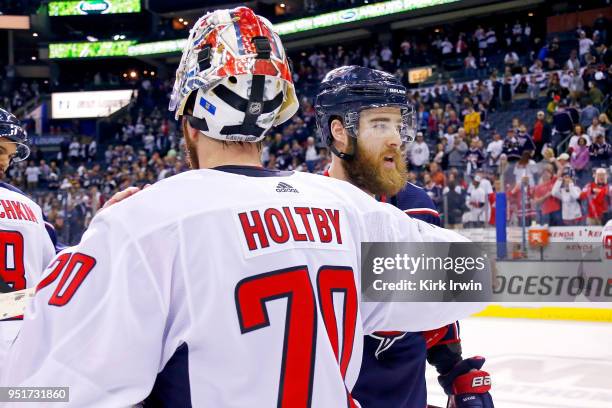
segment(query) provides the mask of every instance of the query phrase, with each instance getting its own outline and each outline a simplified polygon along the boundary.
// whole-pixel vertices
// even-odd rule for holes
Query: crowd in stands
[[[0,106],[11,111],[15,111],[22,107],[25,103],[34,98],[38,98],[43,91],[41,88],[42,81],[32,80],[28,81],[20,80],[15,77],[15,73],[14,66],[6,65],[4,71],[6,72],[0,72]]]
[[[344,64],[358,64],[386,70],[407,81],[406,71],[420,53],[422,58],[445,58],[437,63],[464,58],[470,61],[463,69],[464,79],[438,78],[428,87],[410,89],[409,98],[416,111],[417,136],[414,142],[406,147],[410,181],[424,188],[438,207],[446,225],[453,227],[480,227],[493,224],[495,216],[495,192],[504,191],[508,194],[508,218],[513,225],[529,225],[533,222],[551,225],[602,224],[612,216],[610,209],[611,191],[608,179],[612,162],[612,129],[609,98],[612,78],[611,52],[603,30],[579,28],[568,49],[556,36],[546,43],[539,43],[528,24],[518,22],[500,32],[479,26],[471,33],[448,37],[441,32],[433,51],[424,49],[409,40],[403,41],[399,51],[383,45],[372,50],[335,48],[300,54],[296,59],[294,77],[302,108],[291,120],[269,132],[262,153],[262,161],[267,168],[322,173],[330,162],[328,149],[317,141],[312,97],[318,83],[329,70]],[[71,241],[76,240],[97,208],[116,191],[131,185],[147,185],[187,169],[180,132],[166,108],[173,81],[154,78],[139,82],[139,92],[123,118],[100,125],[100,139],[91,141],[77,135],[65,142],[54,158],[36,151],[29,162],[14,166],[8,174],[14,184],[33,192],[50,218]],[[501,65],[481,65],[483,56],[501,58]]]
[[[0,14],[28,15],[34,13],[41,3],[41,0],[3,0],[0,4]]]

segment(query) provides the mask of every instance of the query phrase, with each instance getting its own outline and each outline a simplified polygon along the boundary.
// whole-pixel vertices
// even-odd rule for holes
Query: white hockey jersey
[[[43,271],[55,254],[54,247],[46,230],[40,207],[34,202],[25,196],[9,189],[0,187],[0,284],[6,290],[20,290],[33,286],[40,277]],[[0,312],[0,374],[5,366],[5,355],[9,346],[14,340],[21,325],[21,319],[2,320]]]
[[[441,327],[483,308],[478,304],[384,303],[363,309],[360,300],[360,243],[367,241],[421,241],[418,223],[391,205],[380,203],[350,184],[318,175],[272,171],[253,167],[225,166],[221,168],[190,171],[164,180],[95,216],[79,245],[59,254],[45,273],[35,297],[26,312],[24,326],[10,353],[7,371],[0,381],[1,386],[70,386],[70,407],[125,407],[144,401],[171,407],[355,407],[350,392],[360,370],[364,333],[387,329],[419,331]]]

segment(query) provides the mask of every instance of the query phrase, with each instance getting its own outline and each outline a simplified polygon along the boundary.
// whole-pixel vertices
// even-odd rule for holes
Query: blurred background
[[[329,152],[318,140],[312,103],[318,84],[329,70],[349,63],[391,72],[408,87],[410,101],[417,113],[418,140],[406,146],[411,182],[425,189],[436,205],[443,224],[477,241],[508,242],[501,256],[520,275],[525,261],[538,270],[540,260],[574,261],[581,277],[581,256],[601,244],[602,225],[612,217],[610,179],[612,129],[610,95],[612,76],[612,8],[609,0],[392,0],[260,0],[238,3],[222,0],[98,0],[66,1],[0,0],[0,106],[13,112],[26,124],[33,150],[28,160],[13,165],[4,178],[37,201],[65,244],[76,244],[95,213],[114,193],[131,185],[143,186],[187,170],[181,133],[167,107],[182,49],[193,23],[208,10],[246,5],[268,18],[279,32],[294,66],[293,77],[302,108],[292,119],[268,133],[261,158],[267,168],[323,173],[330,162]],[[612,407],[610,303],[518,304],[492,305],[478,317],[461,321],[465,355],[486,355],[488,369],[493,375],[496,407]],[[436,373],[428,369],[431,402],[443,406],[447,401],[437,384]]]
[[[130,185],[151,183],[186,170],[181,135],[166,107],[187,32],[198,17],[215,8],[247,5],[270,20],[278,31],[291,57],[301,108],[291,120],[269,132],[262,158],[266,167],[321,173],[329,163],[328,150],[318,142],[312,100],[318,84],[329,69],[352,63],[384,70],[396,75],[410,90],[410,101],[416,107],[419,135],[416,142],[407,146],[410,181],[428,190],[448,228],[475,228],[477,236],[495,233],[496,193],[505,192],[507,225],[511,228],[540,224],[558,227],[602,225],[610,216],[609,179],[611,147],[610,99],[611,61],[610,2],[601,0],[567,1],[533,0],[494,1],[448,0],[379,1],[363,0],[259,0],[243,3],[215,0],[203,1],[120,0],[40,1],[1,0],[0,5],[0,104],[25,122],[33,145],[30,160],[12,166],[5,179],[34,197],[67,244],[76,243],[96,210],[115,192]],[[525,240],[525,230],[515,232]]]

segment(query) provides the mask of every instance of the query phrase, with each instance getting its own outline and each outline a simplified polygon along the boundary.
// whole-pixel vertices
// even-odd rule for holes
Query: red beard
[[[388,148],[377,154],[364,150],[359,143],[355,139],[356,147],[356,151],[353,160],[343,160],[342,164],[348,176],[351,183],[372,194],[378,195],[393,196],[403,189],[407,182],[407,174],[406,163],[404,155],[400,149],[390,149]],[[385,156],[393,156],[394,168],[388,168],[385,167]]]

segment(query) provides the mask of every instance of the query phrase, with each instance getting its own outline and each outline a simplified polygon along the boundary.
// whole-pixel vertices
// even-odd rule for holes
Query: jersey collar
[[[285,177],[293,175],[294,171],[283,171],[275,169],[268,169],[263,167],[257,166],[228,165],[227,165],[210,168],[213,170],[221,171],[229,173],[242,175],[250,177]]]

